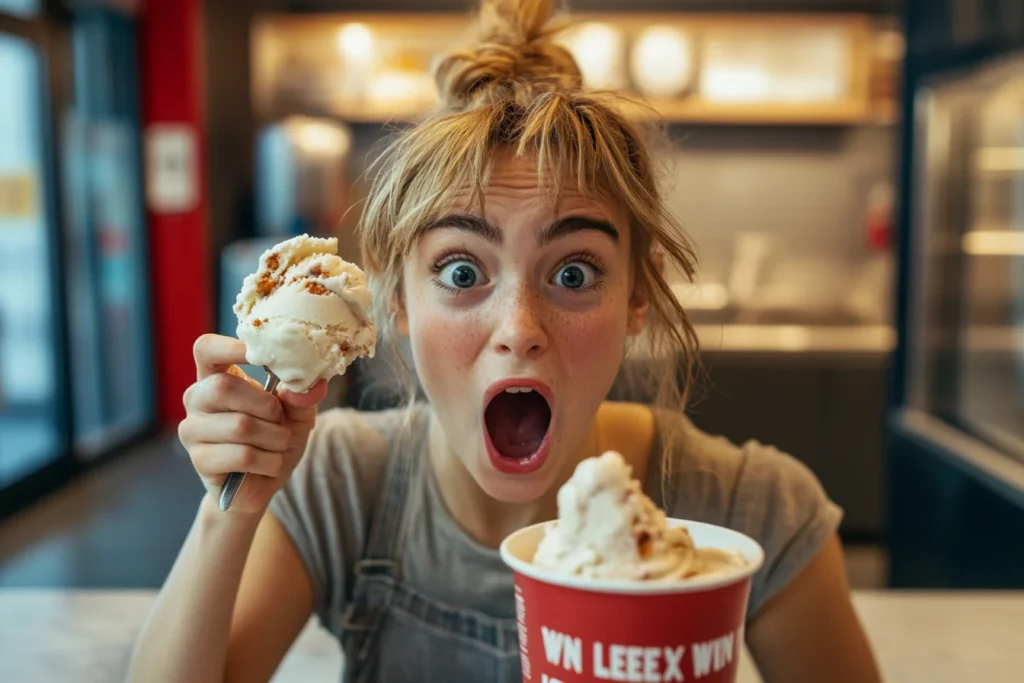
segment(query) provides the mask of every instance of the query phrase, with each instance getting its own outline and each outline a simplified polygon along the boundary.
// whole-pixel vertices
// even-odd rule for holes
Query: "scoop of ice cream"
[[[307,391],[318,381],[342,374],[356,358],[374,356],[377,330],[369,315],[371,296],[364,273],[355,265],[337,256],[337,240],[333,238],[317,238],[301,235],[280,243],[261,255],[258,271],[246,277],[234,307],[238,320],[237,335],[246,345],[248,362],[254,365],[266,366],[280,378],[280,387],[299,393]]]
[[[686,527],[668,525],[665,514],[642,492],[639,482],[631,478],[632,470],[618,452],[610,451],[600,456],[582,461],[557,495],[559,520],[549,525],[534,557],[534,563],[560,573],[598,579],[658,580],[682,579],[714,573],[745,564],[745,560],[737,554],[716,549],[696,548]]]

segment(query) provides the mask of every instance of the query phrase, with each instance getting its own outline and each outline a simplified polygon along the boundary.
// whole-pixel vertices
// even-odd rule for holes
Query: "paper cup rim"
[[[703,577],[666,581],[643,581],[623,579],[596,579],[557,573],[515,556],[509,546],[519,538],[532,534],[542,535],[544,530],[551,522],[538,523],[516,531],[504,539],[499,548],[501,558],[513,571],[540,582],[588,592],[641,595],[657,595],[701,592],[735,584],[752,576],[763,564],[764,552],[761,546],[752,538],[734,530],[707,523],[678,519],[668,519],[669,526],[685,526],[694,536],[698,547],[712,547],[739,552],[748,561],[745,566]],[[721,538],[714,545],[698,542],[698,537],[715,536]]]

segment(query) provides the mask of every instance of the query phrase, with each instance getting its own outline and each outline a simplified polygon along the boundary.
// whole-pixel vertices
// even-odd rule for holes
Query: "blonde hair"
[[[423,226],[440,217],[455,193],[470,188],[481,204],[495,154],[508,149],[518,156],[536,157],[541,182],[557,198],[565,181],[586,195],[610,199],[623,207],[629,215],[634,286],[645,288],[651,298],[645,333],[630,342],[653,362],[640,364],[646,370],[626,378],[632,390],[651,392],[655,405],[682,410],[696,374],[697,342],[695,331],[662,274],[662,259],[689,279],[694,275],[695,256],[687,237],[663,205],[657,186],[655,169],[642,131],[617,110],[615,96],[584,92],[581,73],[571,53],[551,40],[560,27],[552,20],[553,0],[484,0],[478,19],[475,46],[447,55],[436,68],[439,107],[416,126],[398,134],[375,165],[375,176],[360,224],[364,265],[375,295],[375,318],[386,339],[395,340],[395,305],[400,296],[401,270]]]

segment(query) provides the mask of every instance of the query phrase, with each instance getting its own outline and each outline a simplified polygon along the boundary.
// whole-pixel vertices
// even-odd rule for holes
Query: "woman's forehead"
[[[535,214],[546,217],[582,212],[599,217],[613,223],[625,222],[623,207],[604,198],[597,192],[578,187],[575,177],[562,178],[560,183],[553,183],[551,178],[543,178],[539,172],[536,158],[528,156],[515,157],[509,153],[500,153],[493,161],[488,178],[478,187],[463,186],[453,193],[447,205],[449,210],[482,214],[501,214],[510,211]]]

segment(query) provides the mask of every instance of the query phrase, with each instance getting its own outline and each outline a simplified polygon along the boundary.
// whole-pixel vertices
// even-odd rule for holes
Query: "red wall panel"
[[[198,195],[186,210],[155,211],[150,203],[147,210],[153,283],[154,331],[156,351],[156,374],[159,416],[166,424],[174,424],[184,417],[181,395],[196,376],[191,351],[194,339],[213,328],[211,267],[205,155],[205,105],[203,101],[203,9],[201,0],[149,0],[144,3],[140,16],[140,68],[144,135],[152,131],[155,124],[187,125],[195,134],[195,177]]]

